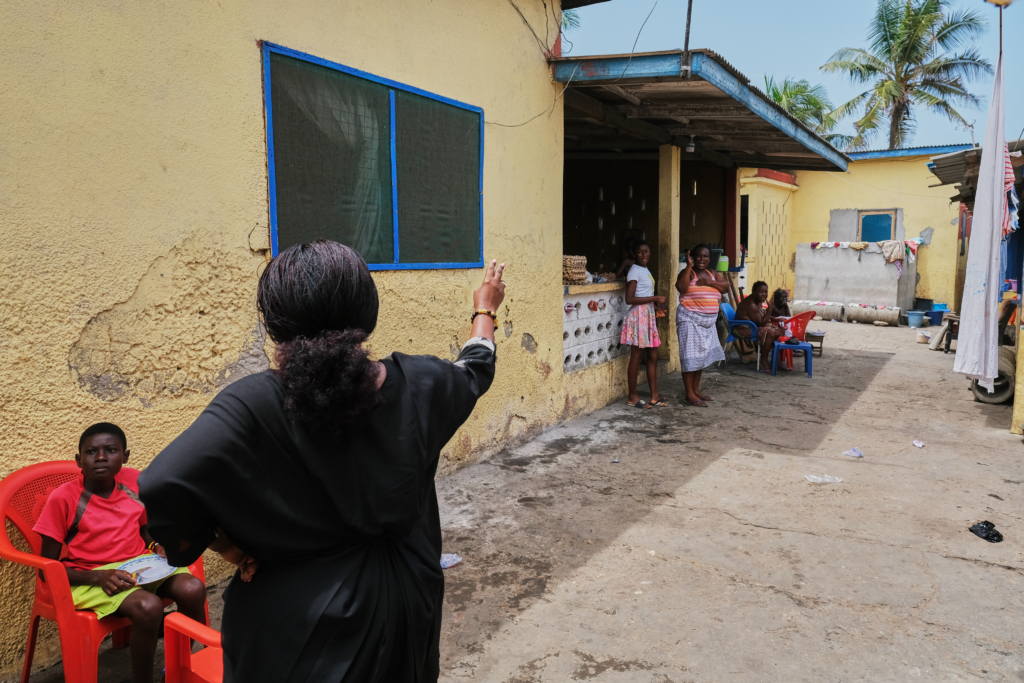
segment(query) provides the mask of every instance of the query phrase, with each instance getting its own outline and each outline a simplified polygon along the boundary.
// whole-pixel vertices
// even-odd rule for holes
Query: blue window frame
[[[322,237],[343,242],[359,250],[372,270],[481,268],[483,264],[483,175],[484,125],[483,109],[267,42],[262,43],[269,186],[269,208],[272,254],[292,244]],[[275,136],[275,114],[279,121]]]

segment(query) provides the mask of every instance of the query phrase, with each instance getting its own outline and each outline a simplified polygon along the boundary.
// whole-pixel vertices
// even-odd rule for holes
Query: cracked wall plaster
[[[149,408],[160,398],[175,398],[187,394],[210,394],[239,377],[266,369],[270,365],[264,350],[265,335],[260,324],[250,327],[254,314],[239,315],[240,309],[254,310],[254,278],[243,263],[198,238],[190,238],[153,261],[130,297],[91,318],[68,353],[68,367],[77,386],[104,401],[137,400]]]

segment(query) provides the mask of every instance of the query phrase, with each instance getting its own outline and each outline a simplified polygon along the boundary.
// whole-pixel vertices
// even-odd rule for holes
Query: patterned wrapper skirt
[[[632,306],[624,319],[620,340],[621,344],[643,348],[652,348],[661,346],[656,323],[656,311],[654,303]]]
[[[719,340],[716,327],[717,313],[709,314],[692,311],[679,304],[676,317],[682,372],[696,372],[716,362],[725,360],[724,351]]]

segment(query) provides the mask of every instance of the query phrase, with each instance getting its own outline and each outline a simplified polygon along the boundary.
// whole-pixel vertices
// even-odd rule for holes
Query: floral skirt
[[[643,348],[650,348],[659,347],[661,343],[656,324],[656,311],[654,303],[632,306],[624,320],[620,340],[621,344]]]
[[[724,352],[716,330],[717,310],[713,315],[692,311],[679,304],[676,319],[682,372],[696,372],[716,362],[725,360]]]

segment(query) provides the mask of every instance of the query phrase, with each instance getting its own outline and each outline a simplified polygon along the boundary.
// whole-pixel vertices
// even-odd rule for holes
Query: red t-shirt
[[[84,487],[84,476],[64,484],[53,490],[32,530],[66,544],[69,553],[62,561],[70,568],[89,570],[112,562],[131,559],[144,553],[146,549],[139,529],[147,523],[146,511],[138,496],[138,470],[123,467],[115,478],[115,488],[108,498],[89,493]]]

